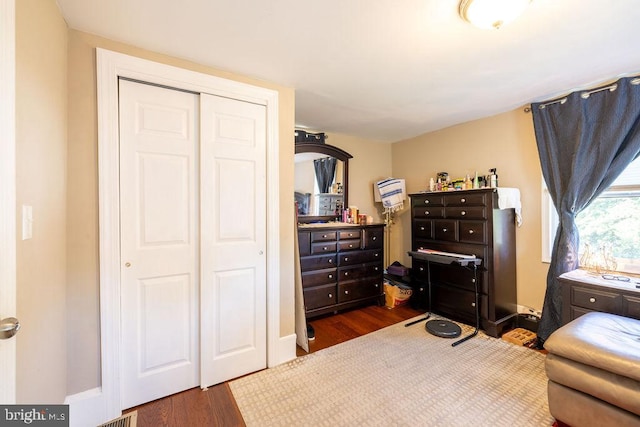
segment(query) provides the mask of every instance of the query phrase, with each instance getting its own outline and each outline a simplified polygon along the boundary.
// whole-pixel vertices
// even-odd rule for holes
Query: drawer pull
[[[375,267],[374,270],[374,271],[378,271],[379,269],[379,267]]]
[[[349,293],[349,291],[347,290],[345,290],[345,295],[348,295]]]
[[[372,238],[373,241],[377,240],[377,237],[375,236],[373,237]]]
[[[345,272],[344,275],[347,276],[349,275],[349,272]]]
[[[429,211],[424,211],[426,212],[423,214],[428,215],[431,213]]]
[[[425,289],[421,287],[420,289],[419,287],[419,291],[421,292],[424,292]]]
[[[331,275],[330,273],[328,276],[329,279],[332,279],[333,277],[332,273]]]
[[[447,232],[449,230],[447,228],[443,228],[442,230],[443,232]]]
[[[332,258],[331,260],[330,258],[328,261],[329,264],[332,264],[333,262]]]
[[[419,269],[421,272],[424,271],[424,267],[420,267]]]
[[[476,281],[476,279],[474,278],[470,280],[472,281],[470,282],[475,283]]]
[[[465,203],[466,201],[466,199],[465,198],[461,198],[460,202],[461,200],[461,203]]]
[[[323,247],[323,251],[327,251],[329,249],[327,247]]]
[[[472,305],[470,306],[475,307],[476,306],[475,302],[470,304]]]
[[[379,255],[379,253],[375,253],[375,255],[373,256],[378,257]]]
[[[349,233],[348,236],[351,237],[354,235],[351,233]]]
[[[325,234],[324,233],[323,238],[327,238],[327,235]]]
[[[424,225],[423,227],[422,225],[420,228],[421,231],[424,231],[425,229]]]
[[[353,248],[353,244],[349,244],[349,248]]]
[[[350,259],[347,257],[345,257],[344,260],[346,262]]]
[[[594,303],[596,302],[596,298],[592,297],[590,299],[589,297],[589,302]]]
[[[376,283],[374,286],[377,288],[380,286]]]
[[[329,293],[328,296],[328,298],[332,298],[333,297],[331,293]]]
[[[469,230],[469,234],[474,234],[474,230]]]
[[[463,216],[467,215],[466,214],[466,211],[462,211],[461,214]]]
[[[425,205],[426,204],[429,204],[431,202],[428,200],[424,200]]]

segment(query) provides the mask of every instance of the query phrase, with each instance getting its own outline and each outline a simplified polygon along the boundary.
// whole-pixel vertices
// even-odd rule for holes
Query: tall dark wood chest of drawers
[[[412,279],[417,283],[413,290],[420,290],[416,296],[421,302],[420,306],[427,306],[428,290],[426,283],[430,273],[431,279],[432,311],[469,324],[475,324],[475,285],[479,292],[481,328],[489,335],[499,337],[505,328],[511,326],[517,314],[516,275],[515,218],[514,209],[499,209],[497,189],[484,189],[442,192],[434,192],[411,194],[412,250],[427,249],[463,254],[472,254],[483,260],[474,277],[474,271],[459,266],[430,263],[416,259],[412,259]]]
[[[384,225],[347,225],[338,223],[329,226],[299,225],[298,234],[303,291],[306,315],[310,318],[329,313],[362,305],[383,302],[383,269]]]

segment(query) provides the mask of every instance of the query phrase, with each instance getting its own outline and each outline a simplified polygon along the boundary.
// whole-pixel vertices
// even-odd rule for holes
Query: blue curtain
[[[640,153],[640,78],[624,78],[611,85],[588,91],[574,92],[564,98],[549,102],[532,104],[533,121],[543,175],[559,217],[559,222],[552,251],[542,315],[538,330],[539,343],[544,342],[552,332],[561,326],[562,302],[558,276],[579,267],[579,235],[574,221],[577,214],[587,207]]]
[[[322,159],[314,160],[314,165],[316,178],[318,185],[319,191],[322,193],[329,193],[334,180],[337,159],[332,157],[328,157]]]

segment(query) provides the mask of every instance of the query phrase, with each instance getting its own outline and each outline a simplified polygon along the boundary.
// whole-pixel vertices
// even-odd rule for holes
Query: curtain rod
[[[584,99],[589,99],[590,95],[601,91],[607,90],[611,92],[615,91],[618,86],[617,82],[608,86],[598,88],[588,91],[583,92],[580,96]],[[566,95],[565,97],[551,101],[539,105],[538,109],[543,109],[551,105],[559,103],[560,104],[564,104],[567,100]],[[640,85],[640,77],[637,77],[630,80],[630,84],[635,85]],[[527,113],[531,112],[531,107],[530,105],[524,108],[524,112]]]

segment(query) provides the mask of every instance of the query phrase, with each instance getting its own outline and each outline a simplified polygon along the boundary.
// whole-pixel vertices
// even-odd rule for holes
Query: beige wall
[[[280,224],[282,232],[280,233],[281,317],[280,336],[287,336],[294,333],[293,243],[294,221],[293,213],[294,93],[292,89],[244,77],[186,61],[162,55],[76,31],[69,31],[69,119],[68,194],[67,207],[69,215],[68,242],[68,304],[69,308],[67,326],[70,338],[68,348],[68,365],[74,367],[68,375],[68,393],[73,394],[100,386],[100,374],[98,248],[97,129],[95,48],[99,47],[183,68],[275,90],[279,92],[280,172]]]
[[[17,315],[23,327],[17,337],[17,402],[33,404],[42,403],[63,403],[66,393],[66,276],[65,269],[66,221],[67,79],[67,28],[54,0],[18,0],[16,4],[16,55],[17,227]],[[33,209],[33,239],[21,240],[21,205],[30,205]]]
[[[521,191],[523,224],[516,232],[517,246],[517,282],[518,304],[542,309],[548,265],[541,262],[541,173],[531,115],[520,109],[460,125],[392,144],[393,177],[406,178],[408,193],[427,190],[430,176],[435,178],[437,171],[446,171],[453,177],[462,177],[467,173],[488,174],[489,168],[497,167],[500,187],[518,187]],[[407,266],[411,264],[406,252],[410,249],[410,212],[406,209],[398,216],[397,231],[392,239],[392,259],[396,257]]]

